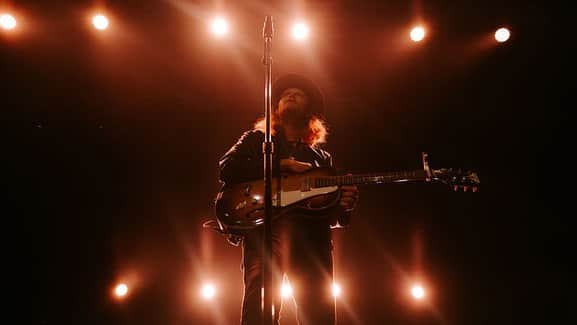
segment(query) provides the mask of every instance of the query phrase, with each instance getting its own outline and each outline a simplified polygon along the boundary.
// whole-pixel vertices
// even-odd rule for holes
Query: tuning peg
[[[467,192],[468,188],[467,186],[463,186],[463,191],[466,192]]]
[[[459,186],[458,185],[454,185],[453,188],[453,189],[456,193],[459,189]]]
[[[478,190],[478,187],[472,187],[472,191],[475,192],[479,191]]]

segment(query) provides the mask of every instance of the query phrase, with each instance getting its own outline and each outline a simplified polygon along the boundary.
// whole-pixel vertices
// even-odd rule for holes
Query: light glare
[[[307,25],[305,23],[299,22],[294,25],[293,30],[293,35],[295,39],[299,40],[303,40],[308,39],[309,33],[309,29]]]
[[[425,294],[425,292],[422,286],[418,285],[414,285],[411,291],[413,297],[416,299],[420,300],[424,298]]]
[[[292,296],[293,292],[293,290],[289,283],[283,283],[281,289],[281,294],[282,298],[287,298]]]
[[[15,28],[16,26],[16,20],[12,15],[8,14],[3,14],[1,15],[0,16],[0,25],[3,29],[7,30],[11,30]]]
[[[108,27],[109,23],[109,22],[106,16],[102,15],[96,15],[95,17],[94,15],[92,22],[94,27],[99,30],[104,30]]]
[[[216,294],[216,288],[213,284],[207,283],[202,288],[201,295],[202,293],[203,298],[207,299],[208,300],[212,299]]]
[[[126,284],[122,283],[116,286],[115,291],[114,291],[116,296],[121,298],[122,297],[126,296],[127,292],[128,292],[128,288]]]
[[[223,18],[219,17],[214,19],[211,25],[211,29],[213,33],[217,36],[223,36],[227,34],[229,29],[229,27],[227,21]]]
[[[333,288],[332,286],[333,292],[333,296],[336,297],[340,296],[340,295],[342,291],[340,285],[336,283],[333,283]]]
[[[418,42],[424,39],[425,35],[425,30],[423,27],[419,26],[417,26],[412,29],[410,33],[411,40],[415,41],[413,42]]]
[[[495,39],[499,42],[504,42],[508,40],[510,36],[510,31],[506,28],[499,28],[495,33]]]

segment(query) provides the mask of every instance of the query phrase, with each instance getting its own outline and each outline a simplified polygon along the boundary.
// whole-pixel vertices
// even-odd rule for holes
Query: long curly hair
[[[317,146],[323,143],[326,143],[326,139],[329,133],[325,121],[313,115],[309,120],[308,129],[303,136],[302,140],[311,146]],[[258,131],[265,132],[266,125],[266,121],[264,117],[257,120],[254,124],[253,129]],[[278,116],[275,114],[272,119],[271,130],[273,136],[276,132],[279,125],[278,120]]]

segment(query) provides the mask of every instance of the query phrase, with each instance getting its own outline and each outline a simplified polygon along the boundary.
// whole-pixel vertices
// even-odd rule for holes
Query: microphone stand
[[[262,259],[263,263],[263,274],[262,315],[261,319],[263,325],[273,325],[274,317],[274,311],[272,285],[272,268],[273,262],[272,243],[272,165],[274,148],[272,140],[271,130],[272,102],[272,86],[271,75],[272,57],[271,52],[273,32],[273,23],[272,16],[266,16],[263,30],[264,46],[264,52],[263,63],[265,66],[265,139],[263,143],[264,164],[265,200],[264,234],[263,239]]]

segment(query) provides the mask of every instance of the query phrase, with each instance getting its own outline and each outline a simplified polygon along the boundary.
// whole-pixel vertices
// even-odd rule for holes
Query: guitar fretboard
[[[425,180],[427,176],[424,170],[414,170],[410,171],[400,171],[384,173],[372,174],[349,175],[337,176],[326,176],[314,178],[313,187],[317,188],[322,187],[349,185],[375,184],[411,181],[418,181]]]

